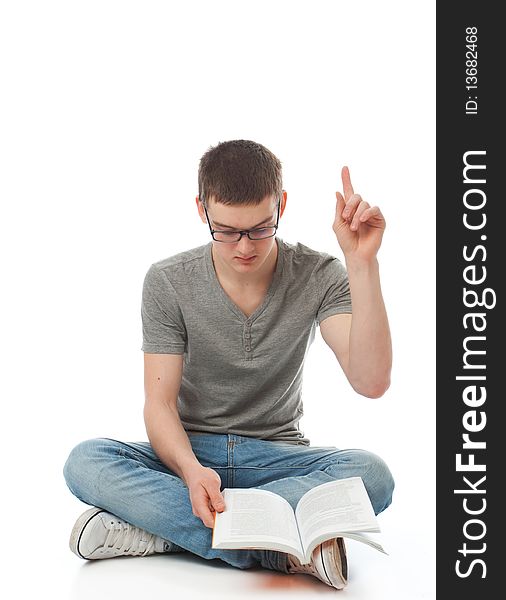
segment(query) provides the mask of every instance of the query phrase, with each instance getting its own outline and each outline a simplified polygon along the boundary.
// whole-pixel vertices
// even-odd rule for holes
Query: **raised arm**
[[[183,366],[183,355],[173,354],[156,354],[144,353],[144,384],[145,394],[144,417],[147,434],[152,447],[161,461],[184,481],[189,490],[194,515],[200,518],[208,528],[214,524],[213,509],[221,512],[224,508],[224,502],[220,491],[221,480],[217,472],[201,465],[194,454],[187,434],[181,422],[177,407],[177,399],[181,383]]]
[[[321,322],[320,327],[323,338],[336,355],[351,385],[358,393],[371,398],[380,397],[389,388],[392,359],[392,349],[389,325],[380,285],[379,267],[377,256],[386,224],[380,209],[376,206],[372,207],[358,195],[354,193],[348,168],[344,167],[342,171],[344,197],[340,192],[336,192],[336,209],[333,229],[345,258],[350,287],[352,306],[352,315],[334,315]]]

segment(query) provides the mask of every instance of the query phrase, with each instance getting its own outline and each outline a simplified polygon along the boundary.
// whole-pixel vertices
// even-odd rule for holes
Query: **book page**
[[[360,532],[376,532],[380,531],[372,506],[361,477],[354,477],[335,481],[317,486],[305,494],[300,500],[295,511],[303,546],[306,550],[318,539],[322,537],[328,539],[328,534],[334,533],[336,537],[353,532],[353,539],[361,539]],[[362,541],[367,541],[366,536]]]
[[[247,548],[277,549],[283,551],[302,554],[302,548],[293,510],[289,503],[282,497],[269,491],[250,488],[228,488],[223,491],[226,510],[221,513],[216,513],[212,545],[213,548]]]

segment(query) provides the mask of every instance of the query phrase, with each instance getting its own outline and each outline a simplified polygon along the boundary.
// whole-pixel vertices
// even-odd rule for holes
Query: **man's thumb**
[[[213,494],[212,498],[212,502],[213,506],[216,510],[220,512],[224,510],[225,508],[225,504],[222,496],[220,492]]]

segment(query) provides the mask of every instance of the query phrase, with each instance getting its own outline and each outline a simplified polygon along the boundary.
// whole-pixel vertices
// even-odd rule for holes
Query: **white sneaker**
[[[77,520],[72,530],[69,543],[70,549],[79,557],[85,559],[102,559],[128,555],[135,556],[143,556],[170,551],[171,544],[158,536],[151,534],[120,519],[116,516],[102,509],[93,507],[82,514]]]
[[[298,559],[290,554],[288,557],[288,565],[289,573],[301,573],[310,574],[316,577],[328,585],[337,589],[343,589],[347,584],[347,564],[346,551],[343,538],[340,537],[325,541],[314,549],[311,558],[311,562],[305,565],[301,565]]]

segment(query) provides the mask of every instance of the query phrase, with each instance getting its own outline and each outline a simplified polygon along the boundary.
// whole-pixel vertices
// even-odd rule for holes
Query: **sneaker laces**
[[[149,533],[124,521],[118,520],[108,520],[108,526],[109,532],[104,544],[104,549],[116,549],[124,554],[144,556],[154,551],[155,540],[157,536]]]

